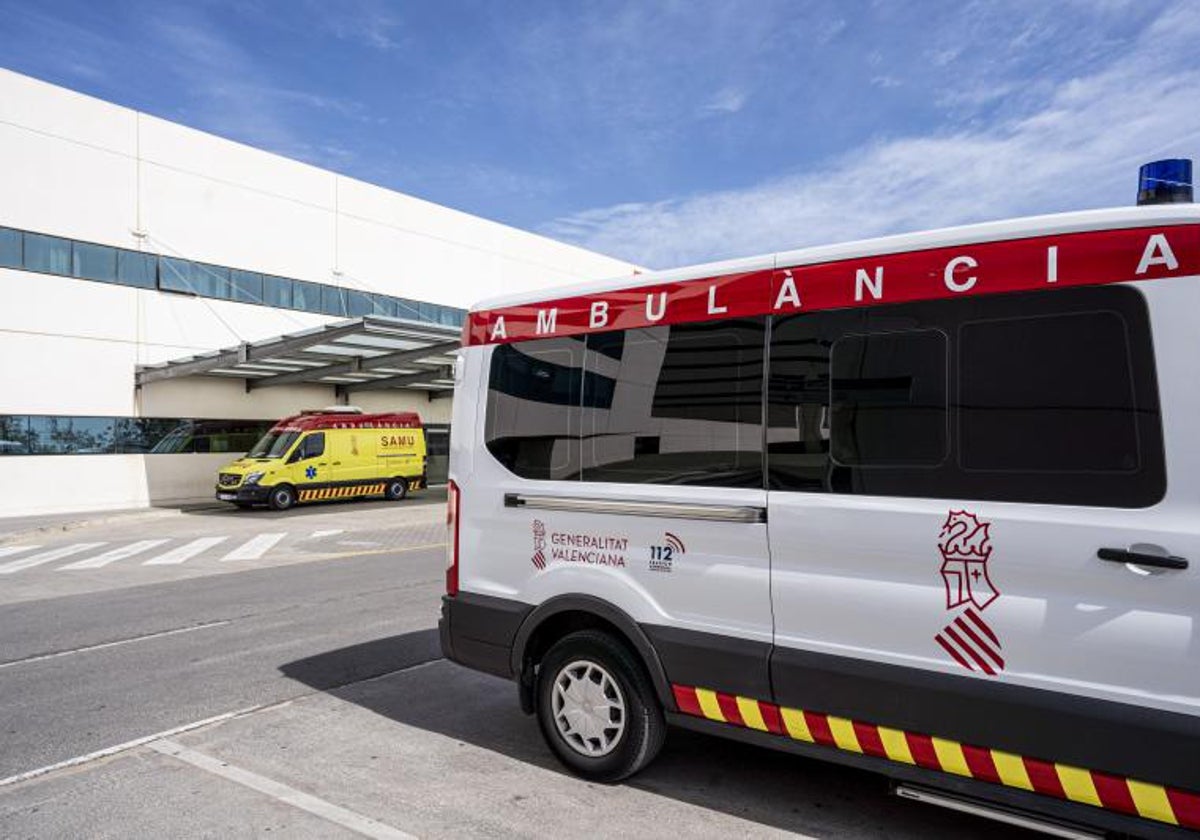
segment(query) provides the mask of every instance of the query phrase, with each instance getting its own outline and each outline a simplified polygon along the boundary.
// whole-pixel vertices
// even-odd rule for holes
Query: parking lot
[[[1012,829],[890,797],[881,777],[681,731],[673,731],[661,756],[646,772],[616,787],[585,783],[565,773],[542,745],[535,721],[520,712],[513,686],[441,660],[436,631],[444,558],[441,495],[434,491],[402,503],[342,503],[278,513],[211,509],[99,516],[94,522],[38,521],[0,527],[0,619],[0,682],[6,713],[0,736],[0,835],[11,837],[421,836],[804,836],[823,837],[1012,836]]]

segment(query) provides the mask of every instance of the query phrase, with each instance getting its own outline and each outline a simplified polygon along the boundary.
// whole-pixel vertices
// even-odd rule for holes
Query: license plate
[[[238,496],[234,493],[217,493],[217,500],[228,501],[235,501]]]

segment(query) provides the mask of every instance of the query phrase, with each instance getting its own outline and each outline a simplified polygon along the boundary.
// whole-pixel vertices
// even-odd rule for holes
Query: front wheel
[[[537,713],[542,734],[559,760],[578,775],[597,782],[616,782],[638,772],[656,756],[665,738],[666,723],[652,686],[640,664],[624,645],[605,632],[586,630],[567,635],[548,650],[538,670]]]
[[[398,501],[402,500],[406,497],[408,490],[408,483],[406,479],[402,478],[393,478],[388,481],[385,488],[385,496],[387,500]]]
[[[274,510],[281,511],[287,510],[294,506],[296,502],[296,497],[294,489],[289,485],[283,484],[272,489],[269,498],[270,507]]]

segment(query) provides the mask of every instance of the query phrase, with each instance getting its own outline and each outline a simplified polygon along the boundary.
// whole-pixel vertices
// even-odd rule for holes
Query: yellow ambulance
[[[427,459],[425,435],[420,418],[416,413],[365,414],[356,409],[329,409],[306,412],[280,420],[246,455],[219,470],[215,498],[245,508],[265,504],[276,510],[286,510],[296,504],[334,499],[374,497],[401,500],[411,491],[427,487]]]

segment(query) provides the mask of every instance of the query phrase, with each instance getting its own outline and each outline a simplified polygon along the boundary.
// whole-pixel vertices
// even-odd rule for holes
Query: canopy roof
[[[304,331],[157,364],[139,366],[134,377],[137,388],[158,381],[197,375],[243,379],[247,390],[301,383],[334,386],[340,396],[363,390],[398,389],[423,390],[435,395],[452,393],[454,354],[460,346],[460,328],[369,314],[359,318],[334,322]]]

